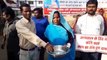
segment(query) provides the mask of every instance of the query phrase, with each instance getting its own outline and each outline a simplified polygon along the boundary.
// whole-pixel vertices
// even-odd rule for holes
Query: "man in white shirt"
[[[80,17],[77,22],[76,27],[76,33],[81,34],[95,35],[102,35],[104,31],[104,21],[102,16],[97,14],[96,13],[98,2],[95,0],[89,0],[86,5],[86,11],[87,13]],[[97,60],[101,59],[99,58],[100,54],[96,52],[84,52],[80,51],[82,52],[79,51],[80,55],[79,60]]]
[[[38,37],[35,32],[35,26],[32,20],[31,19],[31,9],[29,4],[24,4],[20,6],[20,9],[21,13],[23,16],[16,24],[16,29],[18,33],[19,38],[20,42],[19,40],[20,52],[19,59],[22,60],[39,60],[39,53],[38,48],[35,48],[35,44],[37,47],[42,47],[46,48],[46,50],[50,52],[54,50],[53,49],[52,45],[50,45],[50,44],[45,42]]]

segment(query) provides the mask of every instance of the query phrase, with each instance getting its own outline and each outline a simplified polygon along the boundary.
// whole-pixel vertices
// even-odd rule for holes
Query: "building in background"
[[[26,3],[30,4],[32,10],[33,9],[36,7],[43,7],[43,0],[18,0],[19,5],[20,7],[20,4]]]
[[[4,0],[4,1],[8,7],[9,6],[12,7],[12,8],[15,12],[16,15],[20,15],[20,11],[19,6],[24,3],[30,4],[32,10],[37,7],[43,7],[43,0]],[[15,4],[11,4],[10,2],[10,4],[6,1],[11,1],[15,2]]]

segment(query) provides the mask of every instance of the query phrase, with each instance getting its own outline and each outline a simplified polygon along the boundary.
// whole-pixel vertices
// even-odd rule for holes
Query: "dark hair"
[[[101,7],[98,11],[102,10],[104,13],[104,9],[102,8]]]
[[[32,12],[37,11],[41,14],[43,15],[43,8],[41,7],[39,7],[32,10],[34,11]]]
[[[2,12],[5,12],[6,15],[10,15],[10,18],[14,19],[15,18],[15,14],[14,10],[10,7],[7,7],[3,9]]]
[[[97,0],[89,0],[86,5],[87,7],[89,3],[90,4],[95,4],[97,8],[98,4]]]
[[[20,7],[20,11],[24,10],[21,8],[25,7],[29,7],[30,9],[30,5],[29,4],[23,3]]]
[[[2,0],[0,0],[0,9],[2,9],[6,7],[7,7],[6,3]]]
[[[57,13],[58,13],[60,19],[60,15],[59,11],[55,11],[54,14]]]

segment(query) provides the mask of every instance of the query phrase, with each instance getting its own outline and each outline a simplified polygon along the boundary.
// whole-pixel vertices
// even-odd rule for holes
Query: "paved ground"
[[[0,38],[0,60],[7,60],[6,49],[5,47],[5,49],[1,49],[1,47],[2,39],[3,39],[1,35]]]

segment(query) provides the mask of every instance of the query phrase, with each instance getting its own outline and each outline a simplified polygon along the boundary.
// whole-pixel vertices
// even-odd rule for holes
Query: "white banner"
[[[60,8],[66,8],[64,7],[69,8],[85,8],[87,0],[59,0],[60,6]]]
[[[43,3],[44,9],[44,14],[48,15],[51,11],[56,9],[57,10],[58,10],[62,13],[67,15],[76,14],[85,13],[86,6],[86,2],[89,0],[44,0],[44,5]],[[106,8],[107,4],[107,0],[97,0],[98,2],[98,8]]]
[[[76,50],[86,52],[94,52],[107,53],[107,36],[100,36],[90,35],[86,35],[76,34]]]
[[[59,8],[57,7],[62,8],[84,8],[86,6],[86,2],[89,0],[44,0],[44,7],[47,8]]]

